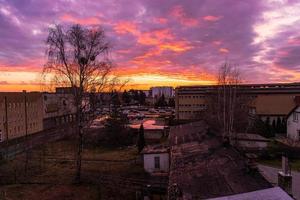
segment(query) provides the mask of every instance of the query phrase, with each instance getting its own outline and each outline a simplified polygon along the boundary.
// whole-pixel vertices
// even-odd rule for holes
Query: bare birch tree
[[[116,82],[116,78],[110,78],[109,74],[110,74],[112,67],[112,63],[108,57],[108,52],[110,46],[101,27],[84,27],[80,25],[74,25],[66,29],[59,25],[49,28],[49,33],[46,41],[47,49],[46,54],[48,58],[44,68],[44,74],[50,77],[56,86],[70,87],[74,100],[77,111],[76,117],[76,121],[78,141],[78,145],[76,163],[76,170],[75,181],[79,183],[81,176],[81,161],[84,131],[87,127],[93,116],[93,110],[90,110],[87,99],[90,91],[97,92],[102,92],[107,89],[109,90]]]
[[[203,119],[206,119],[214,128],[218,128],[222,133],[223,139],[232,139],[232,138],[239,127],[239,123],[245,125],[248,116],[248,96],[244,94],[244,93],[240,85],[242,81],[240,73],[238,66],[225,62],[219,69],[217,80],[217,85],[213,87],[209,94],[206,102],[208,106],[208,109]]]

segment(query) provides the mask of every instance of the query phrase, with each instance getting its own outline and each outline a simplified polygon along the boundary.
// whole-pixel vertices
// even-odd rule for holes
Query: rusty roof
[[[246,166],[244,157],[234,149],[230,147],[224,147],[218,138],[214,136],[210,136],[206,134],[207,126],[204,122],[196,122],[171,128],[169,138],[171,147],[170,153],[171,157],[171,162],[169,180],[169,199],[173,199],[174,195],[178,199],[203,199],[248,192],[271,187],[271,185],[258,173],[251,174],[246,173]]]

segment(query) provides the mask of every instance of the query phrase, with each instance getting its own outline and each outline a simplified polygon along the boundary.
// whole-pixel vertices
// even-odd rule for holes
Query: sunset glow
[[[173,1],[140,0],[108,1],[76,1],[68,0],[52,1],[48,0],[36,1],[0,0],[0,91],[42,90],[41,81],[41,73],[46,60],[45,51],[46,47],[44,42],[46,38],[48,28],[54,24],[62,24],[67,26],[74,23],[89,26],[102,26],[112,46],[110,55],[115,66],[113,73],[124,79],[131,80],[125,88],[147,89],[152,86],[171,86],[207,84],[215,84],[217,68],[226,60],[238,65],[246,82],[253,83],[282,82],[299,82],[300,78],[300,16],[299,12],[300,2],[292,0],[270,0],[266,1],[256,0],[250,1],[220,0],[203,1],[191,0],[177,2]]]

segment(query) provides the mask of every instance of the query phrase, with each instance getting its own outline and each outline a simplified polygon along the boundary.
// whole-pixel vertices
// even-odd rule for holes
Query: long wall
[[[263,118],[268,116],[269,118],[285,117],[297,104],[296,100],[300,97],[300,83],[292,83],[290,84],[264,84],[240,85],[239,88],[252,98],[249,108],[251,108],[251,113],[261,116]],[[176,88],[175,92],[176,114],[177,119],[189,120],[196,119],[201,112],[205,112],[207,105],[208,97],[213,90],[214,92],[217,86],[185,86]]]

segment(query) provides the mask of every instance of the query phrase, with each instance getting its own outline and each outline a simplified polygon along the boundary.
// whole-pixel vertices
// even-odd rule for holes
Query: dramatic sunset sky
[[[40,90],[40,73],[45,61],[45,45],[44,41],[47,35],[47,28],[54,24],[67,24],[76,23],[89,26],[101,25],[113,47],[111,52],[111,56],[116,66],[114,73],[125,78],[130,78],[130,87],[134,87],[146,89],[154,85],[178,85],[213,84],[218,67],[226,60],[239,65],[245,81],[252,83],[283,82],[300,82],[300,0],[294,0],[97,0],[0,0],[0,91]]]

